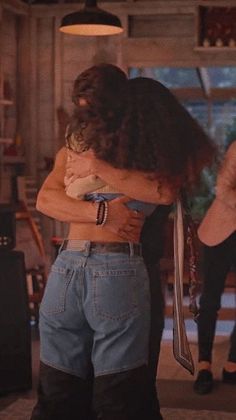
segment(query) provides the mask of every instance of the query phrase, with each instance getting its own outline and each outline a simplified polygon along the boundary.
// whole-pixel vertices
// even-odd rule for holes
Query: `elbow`
[[[168,192],[162,196],[161,196],[159,200],[159,204],[165,205],[169,205],[173,204],[176,200],[178,195],[178,192],[176,191],[170,191]]]
[[[176,198],[177,197],[173,197],[173,196],[171,197],[167,197],[164,199],[159,201],[159,204],[164,205],[171,205],[175,202]]]
[[[41,212],[41,200],[38,194],[37,198],[35,208],[36,206],[36,210]]]
[[[174,203],[176,199],[176,196],[167,196],[163,197],[158,197],[155,199],[153,199],[153,196],[151,200],[147,200],[147,202],[150,202],[157,205],[170,205]]]
[[[176,199],[176,197],[172,197],[174,196],[167,198],[164,200],[163,201],[161,204],[165,205],[169,205],[173,204],[173,203]]]
[[[35,208],[36,206],[36,210],[43,213],[43,211],[40,201],[37,200],[36,204]]]
[[[36,210],[42,213],[47,214],[46,210],[47,208],[47,201],[43,193],[39,192],[37,197],[36,204]]]

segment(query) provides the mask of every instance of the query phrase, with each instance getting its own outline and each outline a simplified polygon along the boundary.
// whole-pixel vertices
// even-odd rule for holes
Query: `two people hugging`
[[[158,269],[154,268],[161,253],[162,243],[162,225],[154,222],[153,216],[160,216],[163,207],[168,209],[175,200],[181,188],[191,191],[196,184],[203,167],[211,163],[214,152],[212,142],[197,123],[166,87],[153,79],[141,78],[129,80],[122,70],[110,64],[103,64],[89,68],[81,73],[74,82],[72,99],[76,107],[66,132],[66,145],[58,152],[53,169],[44,182],[38,194],[37,209],[48,216],[69,223],[69,232],[51,269],[40,309],[40,366],[38,399],[30,420],[73,420],[78,419],[125,420],[162,419],[156,391],[156,370],[164,319],[161,288],[155,288],[158,281]],[[144,229],[150,220],[152,228],[145,238]]]

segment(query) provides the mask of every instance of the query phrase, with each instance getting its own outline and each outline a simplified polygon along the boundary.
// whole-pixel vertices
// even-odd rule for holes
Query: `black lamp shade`
[[[86,6],[80,11],[69,14],[63,17],[61,22],[60,31],[65,33],[77,35],[88,36],[99,36],[121,34],[123,30],[120,19],[116,16],[101,9],[97,7],[95,1],[95,6]]]

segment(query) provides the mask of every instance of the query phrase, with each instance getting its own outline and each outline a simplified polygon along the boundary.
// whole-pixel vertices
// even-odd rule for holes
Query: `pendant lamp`
[[[85,0],[85,4],[83,8],[77,12],[72,13],[67,15],[62,18],[60,29],[61,32],[74,35],[89,36],[105,36],[119,34],[123,32],[123,29],[119,18],[118,17],[99,8],[96,0]]]

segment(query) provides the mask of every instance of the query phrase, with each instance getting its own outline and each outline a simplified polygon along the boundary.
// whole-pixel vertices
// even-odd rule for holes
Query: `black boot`
[[[236,385],[236,371],[232,372],[227,371],[224,369],[223,368],[222,375],[222,381],[225,383],[232,384]]]
[[[211,392],[213,388],[213,377],[212,372],[206,369],[203,369],[199,371],[197,378],[194,384],[194,391],[198,394],[202,395],[207,394]]]

